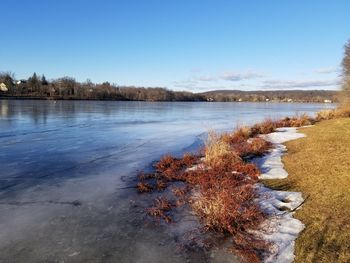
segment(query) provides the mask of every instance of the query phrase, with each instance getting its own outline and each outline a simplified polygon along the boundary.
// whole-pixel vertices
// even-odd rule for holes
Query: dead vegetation
[[[172,220],[169,214],[169,213],[173,206],[168,199],[167,199],[163,197],[159,197],[154,200],[154,205],[150,208],[148,210],[148,214],[154,217],[159,218],[164,220],[165,222],[170,223]]]
[[[137,188],[139,193],[152,192],[153,188],[149,183],[144,182],[140,182],[137,184]]]
[[[138,186],[139,192],[149,192],[155,189],[163,190],[176,182],[183,182],[186,187],[172,187],[171,191],[175,200],[173,205],[163,197],[156,198],[153,206],[148,210],[148,214],[168,222],[172,222],[171,210],[186,203],[190,205],[203,224],[205,229],[222,233],[233,237],[232,249],[248,262],[260,262],[269,252],[270,244],[253,234],[251,230],[257,230],[267,217],[263,212],[256,201],[257,195],[255,185],[258,181],[259,169],[253,164],[249,162],[250,158],[263,155],[271,149],[272,145],[258,135],[273,132],[282,127],[299,127],[313,124],[318,120],[304,114],[291,118],[285,118],[278,120],[267,119],[250,127],[239,127],[232,133],[219,134],[210,131],[203,152],[203,158],[186,153],[181,159],[168,155],[164,156],[155,166],[155,173],[148,175],[143,175]]]
[[[328,110],[324,110],[317,113],[316,120],[318,121],[335,119],[339,118],[343,118],[350,117],[350,106],[344,106],[339,108]]]

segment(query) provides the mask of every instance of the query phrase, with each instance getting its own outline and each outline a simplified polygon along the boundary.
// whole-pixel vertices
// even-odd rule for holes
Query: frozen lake
[[[174,262],[195,261],[223,262],[223,259],[203,252],[179,253],[174,235],[168,233],[165,226],[157,227],[146,223],[142,209],[134,205],[134,201],[145,197],[139,197],[134,188],[137,171],[149,167],[151,163],[166,153],[180,154],[185,151],[197,149],[203,134],[210,129],[221,130],[231,130],[237,125],[254,123],[268,117],[277,118],[306,112],[310,114],[330,106],[322,104],[250,103],[160,102],[43,101],[23,100],[0,100],[0,262]]]

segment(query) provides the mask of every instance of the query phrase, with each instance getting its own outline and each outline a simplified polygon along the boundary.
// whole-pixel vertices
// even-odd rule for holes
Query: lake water
[[[177,236],[162,225],[158,227],[148,223],[144,213],[144,207],[135,204],[141,201],[146,203],[146,197],[138,195],[134,188],[137,171],[150,167],[151,163],[166,153],[179,154],[185,151],[195,151],[200,144],[204,134],[211,129],[223,131],[233,129],[236,125],[251,124],[267,117],[277,118],[305,112],[311,114],[330,106],[322,104],[235,103],[175,102],[121,102],[0,100],[0,262],[185,262],[215,262],[234,261],[228,256],[200,251],[178,252]]]

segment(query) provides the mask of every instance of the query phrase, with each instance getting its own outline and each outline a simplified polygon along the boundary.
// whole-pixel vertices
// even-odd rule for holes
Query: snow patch
[[[267,263],[292,263],[295,257],[294,252],[295,241],[299,234],[305,227],[303,223],[293,217],[294,211],[299,209],[304,200],[300,192],[277,191],[267,188],[261,184],[257,184],[257,190],[259,196],[258,201],[261,207],[271,218],[263,226],[264,231],[259,233],[265,240],[272,243],[272,254],[264,261]],[[296,128],[280,128],[275,132],[261,136],[266,140],[274,144],[274,149],[268,154],[260,158],[256,158],[254,161],[262,172],[260,179],[279,179],[286,178],[289,174],[284,170],[281,158],[286,151],[286,147],[282,143],[303,137],[306,135],[297,132]]]
[[[261,236],[267,241],[272,242],[272,253],[265,260],[266,263],[292,263],[295,257],[294,252],[295,241],[299,234],[305,227],[303,223],[297,219],[293,218],[294,210],[299,208],[304,200],[299,192],[276,191],[265,187],[260,184],[258,185],[259,201],[260,205],[265,212],[272,217],[262,226],[264,230]]]
[[[300,138],[305,137],[305,134],[299,133],[297,133],[297,128],[291,127],[288,127],[284,128],[277,128],[275,132],[269,134],[263,135],[260,136],[271,143],[279,144],[284,143],[288,141],[293,140]]]
[[[256,158],[253,162],[259,167],[261,172],[260,179],[282,179],[287,177],[288,173],[284,170],[282,161],[281,157],[284,155],[287,150],[285,145],[281,144],[291,140],[301,138],[306,136],[301,133],[297,133],[297,128],[278,128],[276,132],[264,135],[261,135],[262,138],[274,144],[274,148],[266,155],[260,158]]]

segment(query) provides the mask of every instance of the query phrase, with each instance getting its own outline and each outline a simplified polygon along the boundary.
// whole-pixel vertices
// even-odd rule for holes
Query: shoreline
[[[232,133],[216,135],[207,142],[200,158],[186,155],[181,159],[170,156],[166,156],[155,164],[155,172],[140,176],[137,188],[140,193],[157,191],[160,197],[162,191],[175,183],[180,182],[186,186],[187,190],[182,192],[180,207],[184,203],[188,203],[197,216],[205,229],[222,234],[229,234],[232,238],[232,250],[245,262],[277,262],[290,263],[295,258],[294,245],[299,234],[305,227],[303,223],[292,216],[305,202],[300,192],[278,191],[265,182],[270,180],[274,182],[287,178],[288,174],[283,168],[281,157],[286,152],[286,148],[283,144],[290,140],[295,140],[306,136],[296,132],[296,128],[309,126],[329,118],[350,117],[350,111],[345,109],[336,109],[318,112],[316,117],[312,118],[304,114],[296,117],[273,120],[267,120],[249,127],[239,127]],[[154,206],[147,211],[149,216],[168,222],[172,221],[172,212],[178,205],[179,199],[169,199],[161,197],[155,199]],[[259,157],[262,161],[256,163]]]
[[[48,97],[44,97],[12,96],[0,96],[0,100],[35,100],[40,101],[38,100],[45,101],[100,101],[133,102],[181,102],[216,103],[248,103],[271,104],[279,103],[288,104],[322,104],[331,106],[338,105],[338,102],[327,102],[297,101],[260,101],[218,101],[196,100],[139,100],[117,99],[82,99],[76,98]]]

